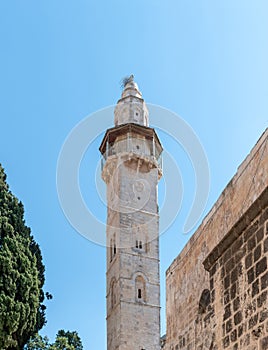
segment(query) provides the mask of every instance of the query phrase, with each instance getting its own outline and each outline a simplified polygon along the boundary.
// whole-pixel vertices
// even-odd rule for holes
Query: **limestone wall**
[[[196,324],[200,330],[197,340],[199,345],[198,349],[202,349],[204,334],[210,333],[210,341],[208,349],[226,349],[231,350],[235,349],[262,350],[268,349],[268,301],[267,297],[268,287],[268,272],[267,268],[268,252],[268,187],[239,221],[240,233],[236,227],[230,231],[223,240],[211,253],[204,262],[204,267],[210,271],[210,287],[206,305],[199,312]]]
[[[219,288],[214,290],[217,296],[211,294],[213,288],[210,269],[221,259],[224,252],[220,248],[225,239],[225,250],[233,255],[230,245],[246,230],[253,225],[261,211],[265,212],[263,206],[264,198],[261,205],[259,199],[264,194],[268,184],[268,131],[267,129],[240,167],[198,229],[180,254],[173,262],[166,273],[166,304],[167,330],[165,350],[192,349],[224,349],[221,332],[219,343],[215,343],[215,328],[220,332],[225,325],[223,306],[223,297],[224,289]],[[237,349],[257,349],[252,342],[252,348],[240,344],[240,339],[236,339],[233,344],[229,335],[229,344],[235,345]],[[240,277],[242,285],[246,288],[247,276],[245,270]],[[268,257],[264,247],[264,237],[263,237],[260,259]],[[238,261],[232,262],[237,270],[237,275],[239,270]],[[212,301],[218,303],[217,313],[213,304]],[[240,258],[245,260],[245,254],[249,254],[248,249]],[[221,286],[223,282],[219,279],[217,283]],[[250,210],[251,216],[244,216]],[[268,349],[264,344],[261,349]],[[244,247],[249,243],[243,241]],[[232,237],[229,242],[226,237]],[[206,260],[206,270],[203,264]],[[229,349],[234,349],[230,346],[225,346]]]

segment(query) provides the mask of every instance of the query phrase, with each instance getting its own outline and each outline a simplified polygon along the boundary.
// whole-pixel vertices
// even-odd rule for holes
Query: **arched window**
[[[147,251],[148,246],[147,239],[147,234],[145,229],[144,228],[144,224],[141,229],[139,226],[134,227],[133,230],[133,247],[136,251],[137,250],[142,253],[146,253],[148,250]]]
[[[142,250],[143,249],[143,245],[141,240],[136,240],[136,248]]]
[[[139,275],[138,277],[137,275],[135,282],[135,286],[136,300],[141,302],[145,302],[146,300],[146,283],[143,277]]]

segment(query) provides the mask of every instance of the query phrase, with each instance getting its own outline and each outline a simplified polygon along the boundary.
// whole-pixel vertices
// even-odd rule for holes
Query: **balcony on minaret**
[[[111,161],[116,160],[119,156],[124,161],[135,159],[143,163],[147,163],[150,168],[154,167],[158,169],[159,175],[159,179],[162,175],[162,151],[163,149],[156,133],[154,129],[134,123],[127,123],[107,130],[100,147],[100,151],[102,155],[102,169],[103,171],[108,160]]]

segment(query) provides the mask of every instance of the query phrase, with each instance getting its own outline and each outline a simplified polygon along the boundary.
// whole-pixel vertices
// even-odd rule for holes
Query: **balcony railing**
[[[101,164],[102,170],[108,158],[113,156],[118,155],[125,153],[132,153],[132,154],[140,157],[157,163],[158,168],[162,169],[162,154],[158,150],[155,144],[154,140],[142,139],[136,139],[128,138],[117,141],[113,146],[107,142],[106,145],[106,149],[101,160]]]

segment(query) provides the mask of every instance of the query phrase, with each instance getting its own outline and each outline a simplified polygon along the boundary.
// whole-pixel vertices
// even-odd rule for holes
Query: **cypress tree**
[[[0,163],[0,350],[21,350],[31,337],[39,331],[45,323],[45,306],[43,305],[44,297],[43,287],[45,279],[41,252],[39,247],[32,236],[30,228],[25,225],[23,205],[11,192],[6,181],[6,175]]]

